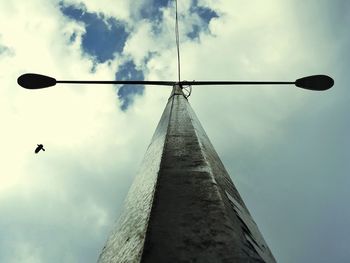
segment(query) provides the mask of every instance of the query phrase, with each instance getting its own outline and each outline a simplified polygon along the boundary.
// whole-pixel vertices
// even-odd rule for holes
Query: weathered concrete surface
[[[99,263],[112,262],[275,262],[275,260],[213,147],[190,106],[179,87],[174,87],[173,91],[153,137],[138,175],[129,193],[124,211],[115,232],[110,237],[99,258]]]

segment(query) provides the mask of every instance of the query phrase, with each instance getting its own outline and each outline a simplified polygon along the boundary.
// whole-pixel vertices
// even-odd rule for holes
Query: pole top
[[[173,88],[171,94],[169,98],[170,100],[173,96],[177,95],[181,95],[185,97],[186,98],[185,94],[183,93],[181,84],[177,83],[173,85]]]

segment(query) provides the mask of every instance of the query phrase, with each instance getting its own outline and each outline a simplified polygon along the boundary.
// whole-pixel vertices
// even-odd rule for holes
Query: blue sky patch
[[[193,13],[197,13],[200,18],[202,19],[204,23],[208,25],[211,20],[211,19],[219,17],[217,13],[213,10],[209,8],[201,6],[198,5],[198,0],[193,0],[193,3],[190,10],[192,14]]]
[[[203,30],[206,31],[208,30],[208,26],[210,22],[213,18],[219,17],[217,13],[213,10],[209,8],[201,6],[198,5],[198,0],[193,0],[192,5],[190,9],[190,13],[197,14],[203,23],[200,25],[193,25],[192,29],[193,30],[186,35],[190,38],[194,39],[199,37],[199,33]]]
[[[60,9],[63,14],[69,18],[85,25],[85,32],[82,36],[82,51],[94,58],[94,65],[91,70],[93,72],[97,63],[103,63],[114,58],[115,53],[122,53],[125,44],[129,35],[124,24],[120,21],[114,18],[107,17],[101,13],[95,13],[87,12],[86,8],[83,4],[78,6],[72,5],[66,5],[60,1]],[[140,15],[142,19],[146,19],[152,22],[152,27],[156,34],[161,34],[160,30],[160,26],[163,22],[162,9],[174,5],[173,0],[146,0],[140,11]],[[199,17],[200,21],[192,25],[192,31],[188,33],[188,37],[193,40],[199,37],[200,32],[207,31],[210,20],[219,16],[212,9],[198,5],[198,0],[192,0],[192,4],[190,9],[190,13]],[[144,86],[140,85],[122,85],[118,91],[118,97],[121,102],[121,109],[125,112],[133,102],[135,95],[142,95],[144,91]],[[137,69],[133,61],[130,60],[119,67],[118,71],[115,75],[117,80],[143,80],[144,76],[143,72]],[[70,37],[70,41],[74,42],[78,33],[73,33]],[[150,54],[146,61],[151,58],[155,54]]]
[[[140,14],[142,18],[154,21],[160,21],[162,18],[162,14],[161,9],[168,6],[171,2],[173,0],[147,0],[149,1],[145,1],[145,3],[142,7],[140,11]]]
[[[124,24],[114,18],[107,18],[102,14],[92,13],[86,12],[86,8],[84,6],[78,7],[72,5],[66,6],[61,1],[60,6],[61,12],[66,16],[76,21],[85,23],[86,33],[82,37],[82,47],[84,52],[94,57],[98,63],[102,63],[110,59],[113,59],[115,52],[121,53],[123,49],[128,36]],[[69,40],[74,41],[75,37],[74,33]]]
[[[193,25],[192,30],[192,31],[187,34],[188,37],[192,39],[194,39],[198,37],[201,29],[199,25]]]
[[[198,25],[193,25],[192,27],[192,31],[187,34],[188,38],[195,39],[199,37],[199,33],[202,31],[208,31],[208,27],[210,22],[213,18],[219,17],[217,13],[211,9],[206,7],[200,6],[198,4],[198,0],[193,0],[192,5],[190,9],[190,12],[198,15],[202,22],[202,24]]]
[[[152,21],[152,30],[156,35],[161,34],[161,24],[163,19],[162,14],[162,8],[166,8],[173,4],[172,1],[174,0],[147,0],[142,7],[140,11],[141,18],[146,19]],[[200,6],[198,3],[198,0],[192,0],[190,11],[191,14],[196,14],[201,20],[200,24],[193,24],[192,31],[187,34],[188,37],[192,39],[197,39],[201,31],[208,31],[208,26],[210,22],[213,18],[219,17],[217,13],[213,10],[207,7]]]
[[[125,112],[132,103],[133,103],[134,97],[136,95],[142,95],[144,91],[144,86],[142,85],[123,85],[119,88],[118,93],[118,97],[122,104],[121,105],[121,109]],[[118,80],[144,80],[144,75],[142,71],[137,69],[133,61],[127,61],[127,62],[120,66],[118,71],[115,76],[117,81]]]

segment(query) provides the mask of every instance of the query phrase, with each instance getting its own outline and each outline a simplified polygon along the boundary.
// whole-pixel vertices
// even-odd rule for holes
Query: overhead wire
[[[178,80],[180,83],[181,79],[181,75],[180,60],[180,54],[179,39],[179,35],[178,18],[178,9],[177,0],[175,0],[175,34],[176,38],[177,54],[177,60],[178,76]]]
[[[175,0],[175,35],[176,39],[177,55],[177,59],[178,77],[178,82],[180,85],[181,81],[181,70],[180,51],[180,39],[179,35],[178,16],[178,7],[177,0]],[[183,86],[181,83],[181,88],[186,91],[185,97],[188,98],[191,94],[192,90],[192,86],[190,85]]]

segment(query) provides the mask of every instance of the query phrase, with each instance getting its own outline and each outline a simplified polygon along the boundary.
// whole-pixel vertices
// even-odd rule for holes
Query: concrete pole
[[[179,86],[174,86],[173,90],[148,148],[137,176],[129,192],[122,215],[115,229],[109,238],[99,258],[98,263],[131,262],[198,262],[203,263],[208,262],[276,262],[273,256],[241,198],[239,194],[205,132]]]

